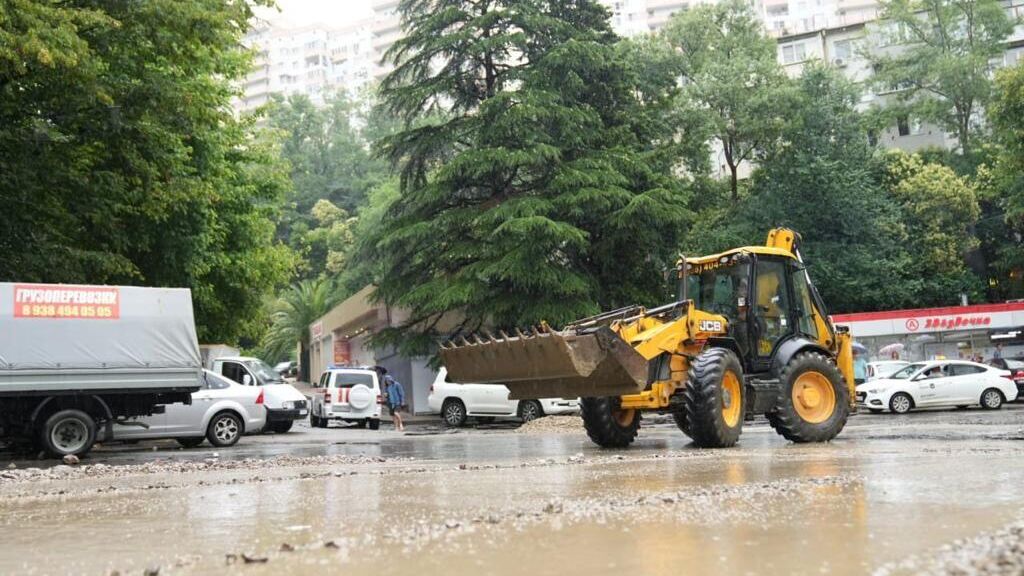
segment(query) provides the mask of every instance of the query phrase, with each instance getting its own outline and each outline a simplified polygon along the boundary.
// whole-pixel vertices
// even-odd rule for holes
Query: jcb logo
[[[723,324],[721,321],[703,320],[699,322],[699,331],[704,332],[723,332]]]

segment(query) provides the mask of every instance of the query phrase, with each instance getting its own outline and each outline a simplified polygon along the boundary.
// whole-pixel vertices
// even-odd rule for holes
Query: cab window
[[[795,312],[798,318],[799,328],[800,332],[808,336],[813,340],[818,340],[819,337],[817,325],[815,321],[815,311],[807,278],[806,272],[800,268],[793,269],[793,280],[795,301]]]
[[[790,304],[786,286],[786,265],[781,261],[762,259],[757,262],[755,293],[756,316],[758,323],[758,334],[757,351],[759,356],[769,356],[778,341],[791,332],[789,324]]]
[[[360,373],[354,373],[338,372],[334,374],[334,379],[332,386],[336,388],[351,388],[358,384],[362,384],[370,388],[374,388],[374,377],[372,374]]]

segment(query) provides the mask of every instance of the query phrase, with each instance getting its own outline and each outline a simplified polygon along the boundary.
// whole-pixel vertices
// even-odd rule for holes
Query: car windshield
[[[337,388],[351,388],[358,384],[362,384],[368,387],[373,388],[374,383],[372,374],[364,373],[342,372],[337,372],[335,377],[334,386]]]
[[[889,378],[894,379],[908,379],[915,373],[927,365],[924,363],[913,363],[893,373]]]
[[[745,301],[748,295],[749,264],[735,258],[725,263],[715,262],[703,264],[690,264],[688,270],[686,284],[686,298],[693,300],[697,309],[722,315],[735,322],[739,315],[739,306],[746,305]]]
[[[251,370],[262,383],[282,382],[283,381],[280,374],[270,366],[261,360],[249,360],[244,363]]]

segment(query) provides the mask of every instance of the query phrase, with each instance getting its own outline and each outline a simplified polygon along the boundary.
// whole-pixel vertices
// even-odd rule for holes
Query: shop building
[[[402,311],[372,301],[373,287],[368,286],[338,305],[310,326],[310,378],[315,381],[330,366],[382,366],[402,384],[409,399],[410,410],[415,414],[430,412],[427,400],[430,387],[437,373],[430,367],[428,358],[412,358],[400,355],[391,348],[375,349],[369,344],[371,336],[384,328],[396,326],[408,316]]]
[[[898,353],[901,360],[916,361],[935,359],[972,359],[979,356],[986,360],[992,359],[997,344],[1001,344],[1001,356],[1006,357],[1024,356],[1024,301],[1007,303],[935,308],[931,308],[832,315],[835,325],[848,326],[855,340],[868,348],[871,360],[888,360],[892,355],[883,355],[878,352],[887,347],[901,349]]]

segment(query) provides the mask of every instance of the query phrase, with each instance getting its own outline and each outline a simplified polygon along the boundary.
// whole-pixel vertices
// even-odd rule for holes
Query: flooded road
[[[929,555],[947,543],[1019,521],[1024,507],[1024,409],[999,413],[925,413],[916,418],[857,417],[836,443],[799,446],[788,444],[761,424],[746,429],[738,449],[696,450],[674,427],[660,426],[642,430],[636,447],[620,451],[598,450],[580,433],[523,434],[502,429],[417,436],[350,430],[310,430],[248,442],[241,452],[202,450],[115,450],[92,459],[127,466],[53,474],[33,481],[0,481],[0,574],[41,573],[135,574],[210,573],[483,574],[818,574],[917,573],[898,563],[916,555]],[[263,459],[195,470],[183,464],[172,472],[134,467],[134,461],[157,458],[188,463],[252,457],[261,445]]]

